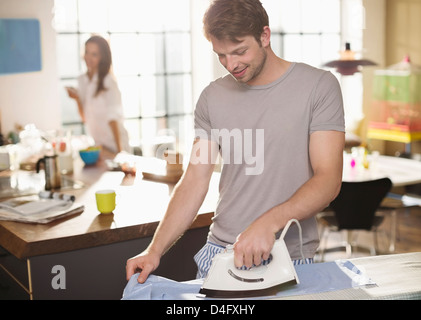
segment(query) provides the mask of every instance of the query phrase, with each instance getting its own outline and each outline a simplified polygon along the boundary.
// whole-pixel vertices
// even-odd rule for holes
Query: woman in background
[[[115,153],[123,151],[129,151],[128,135],[123,123],[122,105],[121,94],[116,81],[110,71],[112,62],[111,50],[107,41],[100,36],[95,35],[88,39],[85,44],[85,49],[84,58],[87,68],[87,72],[78,77],[78,89],[67,87],[67,91],[70,97],[76,100],[82,121],[86,125],[88,132],[93,138],[96,144],[104,147]]]

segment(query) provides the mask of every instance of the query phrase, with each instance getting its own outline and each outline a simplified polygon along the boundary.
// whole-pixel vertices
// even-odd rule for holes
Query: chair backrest
[[[344,229],[350,230],[359,229],[370,230],[373,225],[374,216],[382,201],[390,190],[392,186],[392,181],[388,178],[380,178],[382,179],[358,182],[342,182],[341,190],[336,199],[330,204],[330,208],[334,211],[338,224],[339,230]]]

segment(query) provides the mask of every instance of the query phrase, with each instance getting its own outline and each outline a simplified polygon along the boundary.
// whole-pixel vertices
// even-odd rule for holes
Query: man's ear
[[[263,29],[263,31],[260,38],[262,47],[267,47],[270,43],[271,30],[270,30],[269,26],[265,26]]]

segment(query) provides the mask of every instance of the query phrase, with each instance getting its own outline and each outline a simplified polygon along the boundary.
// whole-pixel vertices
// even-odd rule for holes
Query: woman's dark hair
[[[107,41],[102,36],[94,35],[88,39],[85,43],[85,45],[89,43],[93,43],[97,44],[100,52],[100,60],[98,68],[98,82],[96,91],[95,95],[98,95],[102,91],[108,90],[104,86],[104,79],[110,71],[112,62],[112,57],[110,47]]]

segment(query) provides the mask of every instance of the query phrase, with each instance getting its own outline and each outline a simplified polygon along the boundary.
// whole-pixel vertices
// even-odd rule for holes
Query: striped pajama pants
[[[197,279],[206,277],[209,270],[211,266],[212,258],[217,254],[221,252],[226,249],[224,247],[210,242],[207,242],[199,251],[194,257],[194,262],[195,260],[198,270],[196,277]],[[306,258],[304,262],[302,259],[292,260],[294,266],[295,265],[312,263],[314,262],[313,258]]]

